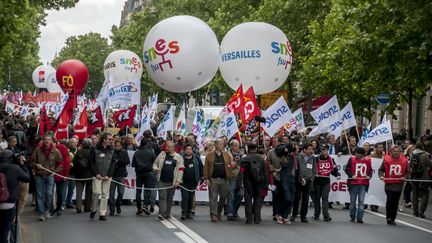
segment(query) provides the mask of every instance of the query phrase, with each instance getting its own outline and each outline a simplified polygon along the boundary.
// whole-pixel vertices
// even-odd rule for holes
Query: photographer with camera
[[[279,224],[290,224],[290,221],[288,220],[288,216],[291,212],[293,204],[295,198],[296,188],[296,183],[299,179],[299,169],[296,157],[293,146],[290,144],[286,144],[282,143],[277,146],[274,151],[277,160],[280,164],[280,168],[275,170],[276,174],[278,174],[280,184],[279,188],[276,188],[276,194],[279,202],[277,210],[276,219]],[[276,164],[273,164],[273,168],[275,168]]]

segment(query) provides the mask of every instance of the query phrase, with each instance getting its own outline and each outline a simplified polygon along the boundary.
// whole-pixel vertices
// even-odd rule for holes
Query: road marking
[[[423,222],[429,223],[432,224],[432,221],[425,219],[413,216],[413,215],[408,214],[400,212],[397,213],[408,217],[409,217],[419,220]]]
[[[432,230],[427,229],[410,223],[400,220],[397,219],[396,222],[402,224],[406,225],[410,227],[415,228],[422,231],[432,234]],[[386,218],[386,216],[375,212],[370,212],[372,211],[364,210],[367,212],[374,215],[384,218]]]
[[[185,225],[172,216],[170,219],[169,219],[172,224],[173,222],[173,224],[187,235],[196,242],[199,243],[208,243],[208,241],[204,239],[200,236]]]
[[[186,233],[182,232],[175,232],[174,234],[178,236],[183,242],[188,243],[196,243],[196,241],[190,238]]]
[[[169,229],[176,229],[177,227],[167,220],[158,220]]]

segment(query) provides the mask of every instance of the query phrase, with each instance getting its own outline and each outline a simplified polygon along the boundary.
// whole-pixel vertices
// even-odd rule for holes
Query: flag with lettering
[[[183,104],[178,117],[177,120],[175,127],[175,130],[179,131],[181,135],[185,136],[186,134],[186,121],[185,108],[185,104]]]
[[[341,110],[340,114],[340,118],[342,122],[343,129],[348,129],[356,126],[356,120],[351,102],[350,102]]]
[[[295,131],[299,131],[305,128],[304,118],[302,108],[299,108],[294,112],[292,117],[290,120],[290,122],[285,125],[285,130],[287,130],[289,132]]]
[[[287,123],[289,122],[292,117],[292,114],[283,96],[281,96],[275,103],[264,112],[263,112],[262,116],[266,119],[266,123],[261,123],[261,127],[266,131],[269,136],[273,136],[277,131]]]
[[[144,106],[141,113],[140,126],[139,132],[137,133],[135,138],[138,146],[140,145],[143,134],[146,130],[151,130],[151,129],[150,117],[151,109],[146,106]]]
[[[245,115],[243,128],[246,126],[244,125],[248,123],[252,120],[257,116],[261,115],[261,112],[259,107],[257,103],[253,87],[251,86],[244,94],[244,109]]]
[[[195,135],[196,136],[198,136],[200,132],[200,128],[203,127],[204,121],[202,113],[198,110],[195,113],[195,115],[191,130],[191,133]]]
[[[172,104],[171,106],[165,115],[163,119],[160,123],[157,129],[157,136],[163,138],[165,141],[167,138],[168,132],[173,130],[174,128],[174,107]]]
[[[240,85],[237,90],[232,96],[229,100],[226,105],[228,113],[229,112],[233,112],[235,115],[238,124],[240,128],[243,127],[245,116],[244,101],[244,97],[242,85]]]
[[[78,136],[79,140],[82,140],[86,138],[87,136],[88,122],[87,111],[85,105],[78,117],[77,121],[74,125],[74,135]]]
[[[311,112],[311,115],[318,124],[316,128],[311,132],[312,136],[324,133],[329,133],[335,135],[336,138],[340,136],[342,132],[342,123],[340,120],[340,109],[337,98],[338,97],[334,96],[324,104],[317,109]]]
[[[65,139],[69,138],[69,124],[72,118],[74,102],[76,102],[72,99],[69,99],[66,103],[61,113],[53,127],[53,131],[55,132],[55,138],[58,140]]]
[[[227,141],[228,140],[232,137],[239,132],[238,126],[236,120],[236,118],[233,112],[231,112],[226,116],[224,117],[225,119],[221,121],[217,131],[216,136],[218,138],[225,136],[227,137]]]
[[[372,145],[375,144],[388,141],[393,139],[391,125],[390,121],[387,120],[387,121],[379,125],[369,132],[366,139],[364,140],[363,144],[368,143]]]

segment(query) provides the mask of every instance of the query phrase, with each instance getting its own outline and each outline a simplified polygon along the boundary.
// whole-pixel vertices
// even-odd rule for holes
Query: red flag
[[[244,110],[244,96],[243,92],[242,83],[237,90],[232,96],[228,102],[227,101],[226,107],[228,108],[228,112],[234,112],[240,130],[244,130],[243,128],[245,123],[244,122],[245,115]]]
[[[85,106],[81,113],[77,122],[74,127],[74,135],[78,136],[79,140],[82,140],[87,137],[88,120],[86,107]]]
[[[51,130],[51,124],[48,116],[46,110],[45,105],[41,108],[40,112],[39,129],[39,134],[43,136],[45,135],[45,132]]]
[[[73,110],[73,100],[69,99],[66,103],[55,124],[53,127],[53,131],[55,131],[55,138],[58,140],[68,138],[68,127],[70,122],[72,118]]]
[[[256,116],[261,114],[261,112],[258,105],[256,100],[254,91],[252,85],[244,94],[244,110],[245,116],[244,123],[246,124],[250,121],[254,119],[255,117]]]
[[[89,121],[88,119],[87,136],[90,137],[93,133],[95,128],[102,127],[103,127],[104,123],[102,114],[100,105],[95,110],[91,111],[91,115]]]
[[[132,127],[136,111],[137,108],[135,104],[134,106],[128,109],[122,110],[120,110],[114,113],[113,117],[114,119],[117,123],[120,129],[121,129],[126,126]]]

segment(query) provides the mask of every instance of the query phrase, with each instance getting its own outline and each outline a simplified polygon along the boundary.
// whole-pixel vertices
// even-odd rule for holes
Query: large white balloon
[[[109,54],[106,59],[104,65],[104,75],[106,79],[108,79],[115,84],[122,83],[128,81],[134,81],[141,78],[143,70],[141,61],[138,55],[131,51],[127,50],[118,50]]]
[[[41,65],[34,70],[32,75],[32,79],[36,87],[41,88],[46,88],[47,79],[49,75],[53,72],[55,73],[55,69],[53,67],[44,65]]]
[[[219,62],[219,45],[216,36],[210,27],[204,22],[196,17],[188,16],[174,16],[161,21],[150,30],[144,42],[144,64],[147,72],[150,77],[157,85],[166,90],[179,93],[184,92],[189,92],[200,88],[207,84],[215,76]]]
[[[56,77],[56,73],[55,71],[50,74],[49,75],[47,79],[46,87],[49,93],[59,93],[63,94],[63,92],[60,86],[57,81]]]
[[[283,32],[275,26],[266,23],[258,22],[250,22],[238,25],[234,27],[227,33],[222,41],[220,49],[221,57],[220,71],[225,81],[232,89],[236,90],[242,82],[244,91],[252,85],[256,94],[263,94],[272,92],[281,86],[286,80],[291,69],[292,57],[291,45]]]

